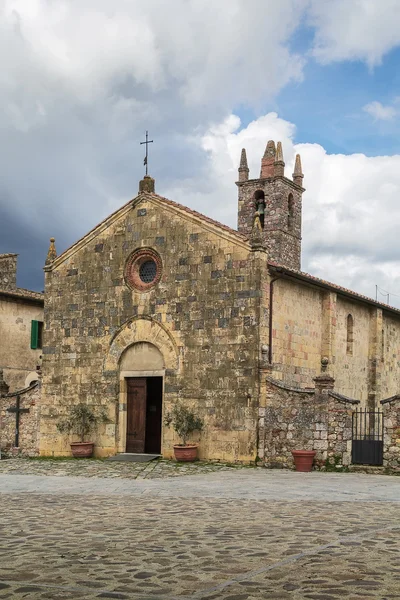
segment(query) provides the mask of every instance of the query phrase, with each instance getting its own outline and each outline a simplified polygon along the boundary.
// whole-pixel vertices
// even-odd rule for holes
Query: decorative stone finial
[[[143,179],[139,182],[139,193],[154,193],[155,191],[155,181],[151,176],[147,175],[145,175]]]
[[[326,372],[329,363],[329,359],[326,357],[322,357],[321,360],[321,371],[322,373]]]
[[[47,265],[51,264],[55,259],[57,256],[57,252],[55,246],[55,238],[53,237],[51,238],[50,239],[50,244],[45,263]]]
[[[244,147],[241,152],[240,165],[238,170],[239,176],[239,182],[242,181],[247,181],[249,177],[249,170],[247,160],[246,151]]]
[[[276,150],[274,141],[270,140],[267,144],[261,163],[261,169],[260,178],[268,178],[274,176],[274,166]]]
[[[303,178],[304,176],[302,172],[302,168],[300,154],[296,155],[293,177],[293,182],[298,185],[301,186],[303,185]]]
[[[275,158],[274,165],[274,175],[277,176],[284,176],[284,170],[285,164],[283,158],[282,142],[278,142],[277,145]]]
[[[0,369],[0,396],[6,395],[9,391],[9,385],[5,382],[4,378],[3,369]]]

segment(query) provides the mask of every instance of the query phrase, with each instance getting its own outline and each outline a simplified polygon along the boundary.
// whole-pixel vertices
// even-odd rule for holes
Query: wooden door
[[[137,453],[143,453],[145,449],[146,419],[146,378],[130,378],[125,381],[127,381],[127,431],[126,452]]]

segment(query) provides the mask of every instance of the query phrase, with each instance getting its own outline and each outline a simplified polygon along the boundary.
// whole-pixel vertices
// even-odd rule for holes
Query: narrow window
[[[43,346],[43,322],[34,320],[31,320],[31,349],[41,349]]]
[[[263,191],[259,190],[255,192],[254,197],[254,202],[256,210],[259,214],[260,219],[261,227],[264,228],[265,206],[265,195]]]
[[[350,313],[347,317],[347,337],[346,352],[349,356],[353,354],[353,333],[354,323],[353,318],[351,314]]]
[[[294,198],[292,194],[290,193],[288,197],[288,229],[291,230],[293,229],[294,215]]]

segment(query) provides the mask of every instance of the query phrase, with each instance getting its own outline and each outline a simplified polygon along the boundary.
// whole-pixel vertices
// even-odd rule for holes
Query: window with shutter
[[[31,349],[37,349],[38,347],[38,342],[39,326],[39,322],[35,320],[31,320]]]
[[[43,346],[43,322],[32,320],[31,323],[31,349],[41,349]]]

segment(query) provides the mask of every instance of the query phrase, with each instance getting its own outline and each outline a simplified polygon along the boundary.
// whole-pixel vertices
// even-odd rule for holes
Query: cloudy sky
[[[150,172],[156,179],[156,192],[236,227],[237,190],[235,184],[241,147],[246,147],[252,176],[257,176],[264,147],[269,138],[283,141],[287,173],[291,174],[295,152],[301,152],[306,189],[303,206],[303,270],[374,297],[376,286],[391,293],[390,303],[400,307],[400,238],[400,19],[399,0],[169,0],[0,0],[0,140],[2,151],[0,174],[0,252],[19,252],[18,286],[43,290],[43,265],[50,236],[55,236],[59,253],[111,212],[137,194],[138,181],[143,175],[143,141],[146,128],[154,141],[150,149]]]

